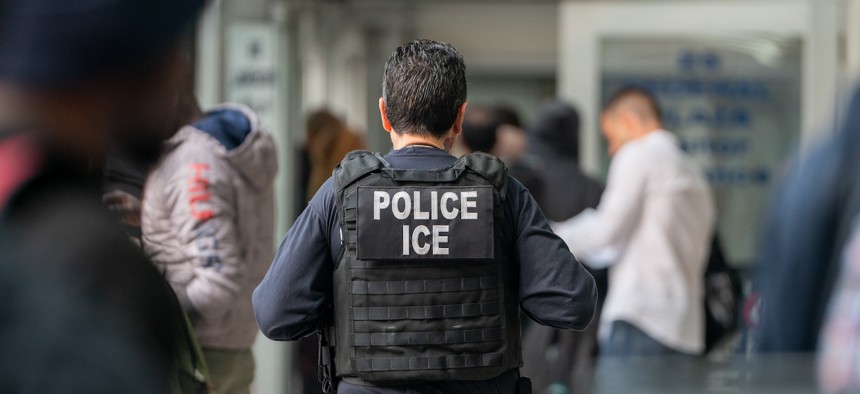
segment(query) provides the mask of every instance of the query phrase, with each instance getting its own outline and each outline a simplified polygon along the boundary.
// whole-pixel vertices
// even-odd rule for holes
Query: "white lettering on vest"
[[[469,212],[468,209],[471,208],[476,208],[477,204],[477,191],[469,191],[467,192],[462,192],[461,195],[461,215],[462,219],[477,219],[477,212]]]
[[[380,220],[380,211],[383,209],[388,208],[390,203],[390,199],[389,194],[383,191],[374,191],[374,214],[373,216],[374,220]]]
[[[409,238],[410,240],[409,233],[409,226],[404,224],[403,229],[403,253],[402,251],[403,256],[407,256],[410,255],[410,250],[409,245],[410,247]]]
[[[382,211],[390,209],[395,218],[401,220],[411,219],[416,220],[438,220],[441,212],[441,217],[448,220],[460,219],[467,220],[478,220],[477,203],[478,191],[449,192],[443,192],[440,197],[438,191],[430,191],[430,204],[429,211],[421,209],[421,191],[413,191],[412,195],[405,191],[398,191],[391,197],[387,191],[373,191],[373,220],[381,220]]]
[[[439,246],[442,244],[447,244],[448,240],[449,225],[433,225],[432,227],[433,239],[432,237],[433,245],[433,255],[448,255],[449,253],[448,248]]]
[[[409,256],[413,251],[419,255],[425,255],[429,253],[433,255],[448,255],[450,250],[447,248],[449,228],[449,225],[432,225],[430,229],[424,225],[416,226],[414,230],[410,232],[410,226],[404,224],[402,227],[403,240],[402,256]],[[426,242],[420,243],[419,237],[424,237],[431,236],[431,242]]]
[[[425,211],[421,212],[420,201],[420,192],[415,190],[413,194],[414,212],[414,219],[419,220],[426,220],[430,218],[429,212]]]
[[[442,215],[445,219],[452,220],[456,218],[459,212],[458,208],[454,207],[450,210],[448,210],[448,205],[446,201],[450,200],[453,201],[458,201],[458,195],[452,192],[444,192],[441,198],[441,211]]]
[[[395,218],[402,220],[406,219],[410,216],[412,205],[408,193],[404,191],[399,192],[395,193],[392,199],[392,212]],[[404,207],[401,211],[399,201],[404,201]]]
[[[437,198],[438,194],[437,191],[432,191],[430,192],[431,196],[431,220],[437,220],[438,218],[438,202]]]
[[[424,225],[418,225],[415,229],[412,235],[412,246],[415,252],[419,255],[426,255],[432,246],[428,243],[425,243],[421,246],[419,246],[418,241],[419,234],[423,234],[425,236],[430,235],[430,230]]]

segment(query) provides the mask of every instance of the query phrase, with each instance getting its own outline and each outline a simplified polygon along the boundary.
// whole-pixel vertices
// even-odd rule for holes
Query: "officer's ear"
[[[385,131],[390,133],[392,131],[392,127],[390,122],[387,117],[387,113],[384,98],[380,97],[379,102],[379,109],[383,128]]]
[[[468,104],[466,101],[458,109],[457,117],[452,127],[453,137],[459,136],[462,132],[462,125],[463,125],[466,108]]]

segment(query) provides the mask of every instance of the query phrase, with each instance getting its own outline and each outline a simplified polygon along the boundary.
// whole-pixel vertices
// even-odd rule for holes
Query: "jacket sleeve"
[[[238,238],[236,192],[231,182],[229,164],[219,157],[201,148],[195,147],[181,154],[181,162],[172,166],[175,172],[172,176],[173,181],[167,184],[165,192],[170,223],[178,229],[184,260],[191,272],[185,283],[174,284],[177,289],[177,295],[192,320],[202,317],[206,319],[217,319],[233,304],[246,271]]]
[[[608,184],[597,209],[587,209],[575,217],[554,226],[554,230],[566,243],[571,250],[593,268],[604,268],[617,260],[640,219],[646,194],[647,162],[643,161],[639,152],[622,150],[613,158],[608,177]]]
[[[573,255],[562,240],[554,234],[537,204],[527,190],[511,178],[508,191],[509,201],[517,228],[515,236],[514,251],[519,270],[519,293],[521,308],[531,319],[541,324],[558,328],[582,330],[586,328],[592,320],[595,312],[597,297],[596,285],[592,276]]]
[[[332,280],[334,267],[332,246],[330,241],[331,231],[336,221],[333,185],[330,178],[311,201],[309,205],[290,228],[278,250],[273,262],[263,280],[255,290],[252,299],[256,320],[263,334],[270,339],[293,341],[312,333],[323,325],[327,318],[332,304]]]

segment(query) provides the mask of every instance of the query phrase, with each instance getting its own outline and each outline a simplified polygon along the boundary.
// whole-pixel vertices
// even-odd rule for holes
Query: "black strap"
[[[388,163],[380,154],[367,151],[352,151],[346,155],[339,165],[333,170],[333,176],[335,183],[335,190],[339,193],[347,186],[368,174],[383,168],[390,167]]]
[[[519,377],[517,384],[517,394],[532,394],[532,384],[530,379],[526,377]]]
[[[393,269],[406,268],[427,267],[427,261],[421,260],[356,260],[351,263],[351,268],[362,269]],[[495,264],[491,261],[483,260],[457,260],[455,261],[434,261],[433,263],[440,266],[445,265],[458,265],[462,266],[466,265],[473,266],[488,265]],[[348,237],[348,239],[353,239],[353,237]]]
[[[353,335],[353,344],[356,346],[415,346],[432,345],[455,344],[476,343],[498,341],[502,339],[502,332],[501,328],[492,328],[488,329],[480,329],[449,331],[415,332],[390,332],[368,333],[357,333]]]
[[[498,279],[494,276],[485,276],[469,278],[417,280],[393,281],[356,281],[352,283],[352,294],[367,295],[406,294],[438,293],[449,292],[475,291],[489,289],[493,289],[498,287]]]
[[[429,183],[452,182],[458,179],[466,169],[466,164],[462,161],[458,161],[452,166],[444,169],[434,170],[397,169],[391,168],[383,168],[382,171],[392,179],[399,182],[425,182]]]
[[[428,370],[433,369],[438,370],[449,369],[472,368],[489,367],[501,365],[503,357],[502,353],[482,353],[478,354],[472,354],[441,356],[417,357],[382,358],[362,358],[350,360],[354,365],[354,370],[361,372],[402,371]]]
[[[416,320],[473,317],[478,316],[498,315],[500,313],[498,301],[482,302],[484,303],[463,304],[395,307],[353,307],[353,320],[358,321],[374,320],[375,321],[398,320]]]

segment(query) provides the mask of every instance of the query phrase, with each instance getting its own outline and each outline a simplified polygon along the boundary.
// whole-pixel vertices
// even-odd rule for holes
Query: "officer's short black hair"
[[[395,50],[386,62],[383,83],[383,99],[385,103],[387,117],[393,128],[397,133],[420,134],[440,137],[453,126],[461,106],[466,101],[467,93],[464,61],[459,52],[451,45],[428,40],[417,40],[401,46]]]
[[[662,112],[656,97],[648,89],[635,85],[626,85],[612,94],[603,107],[603,112],[611,110],[619,103],[626,98],[633,96],[638,97],[644,100],[650,113],[658,122],[662,123]]]

